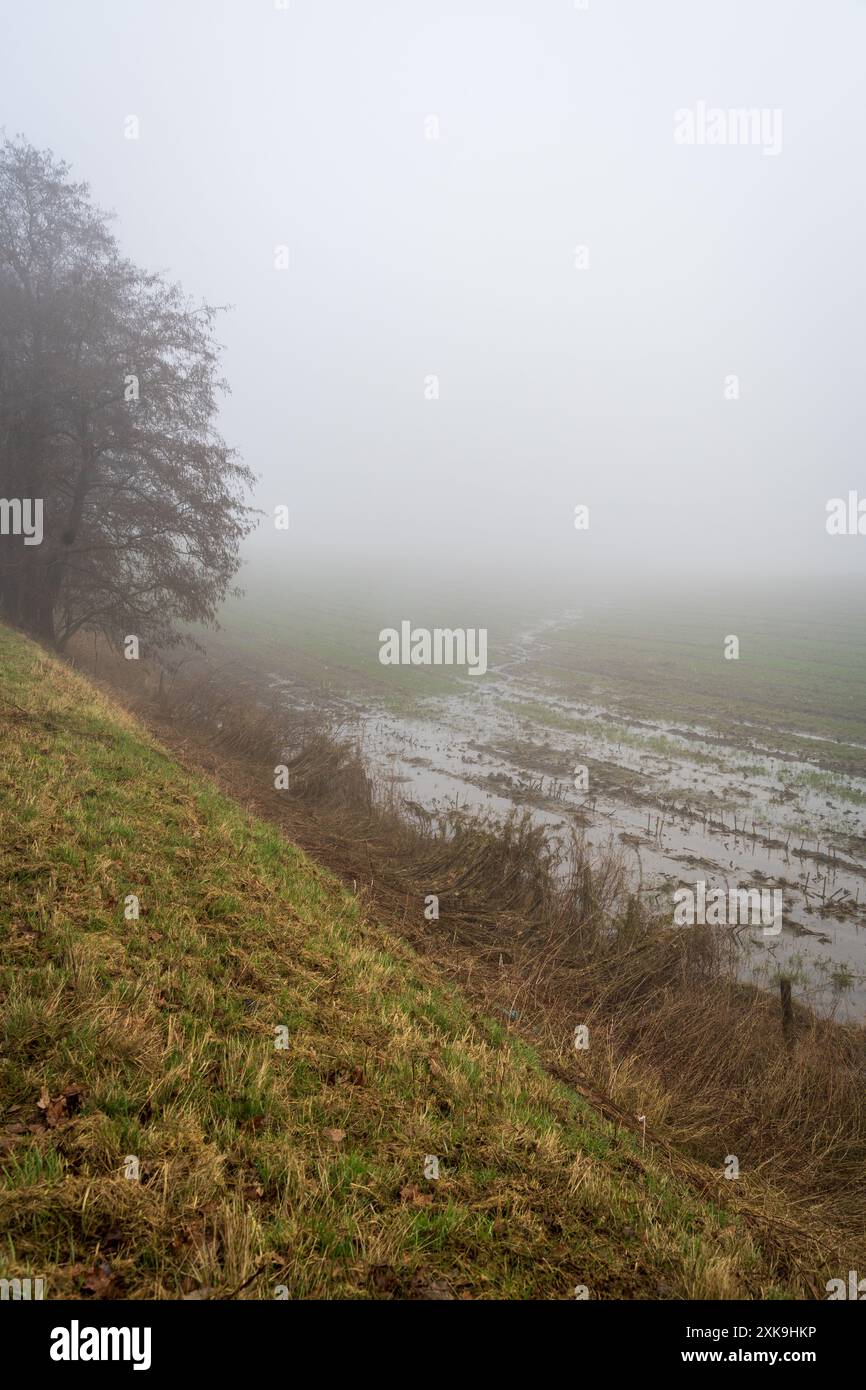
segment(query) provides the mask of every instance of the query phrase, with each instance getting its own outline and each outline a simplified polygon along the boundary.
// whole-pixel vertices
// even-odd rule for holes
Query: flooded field
[[[642,595],[601,593],[579,607],[563,608],[544,595],[406,594],[398,608],[380,592],[357,583],[311,598],[299,587],[296,606],[277,606],[271,594],[261,594],[242,623],[230,613],[226,625],[229,646],[312,711],[330,709],[359,737],[371,768],[405,800],[428,810],[456,803],[503,814],[525,807],[556,836],[579,834],[592,846],[617,849],[637,891],[673,918],[673,894],[680,886],[781,890],[783,930],[776,936],[739,928],[744,973],[772,981],[781,965],[794,975],[796,992],[822,1010],[866,1017],[866,636],[860,592],[852,585],[692,590],[686,585]],[[378,660],[379,630],[409,615],[419,623],[479,624],[490,629],[487,674],[472,678],[453,667],[382,666]],[[723,658],[727,634],[739,635],[739,659]]]
[[[837,754],[839,740],[794,727],[774,738],[766,722],[738,722],[734,737],[700,724],[633,716],[591,698],[567,698],[545,671],[552,645],[566,632],[579,630],[581,615],[572,613],[516,636],[483,682],[465,678],[456,693],[426,698],[405,714],[366,700],[354,702],[363,747],[370,764],[409,802],[429,810],[457,803],[505,814],[515,806],[527,808],[557,835],[581,834],[592,846],[619,848],[636,889],[672,915],[673,894],[678,885],[780,889],[783,895],[783,930],[777,937],[741,927],[745,974],[771,981],[780,965],[795,973],[796,989],[823,1010],[836,1009],[842,1017],[866,1014],[866,777],[826,770],[819,755],[824,742]],[[814,748],[815,757],[802,756],[791,749]]]

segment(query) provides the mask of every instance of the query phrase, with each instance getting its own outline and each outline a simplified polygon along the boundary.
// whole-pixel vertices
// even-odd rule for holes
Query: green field
[[[377,701],[400,709],[430,696],[447,695],[465,687],[465,670],[442,666],[383,666],[379,660],[379,632],[386,627],[398,628],[404,618],[421,627],[485,627],[488,631],[491,663],[504,652],[517,624],[530,621],[538,609],[524,603],[512,604],[493,592],[464,595],[442,582],[421,585],[381,576],[312,580],[293,570],[287,576],[257,569],[246,577],[244,596],[227,602],[220,614],[220,633],[203,635],[209,650],[237,657],[250,665],[310,686],[315,692]],[[482,683],[486,676],[472,677]]]
[[[750,602],[743,594],[701,602],[695,598],[636,604],[588,605],[579,623],[546,634],[530,673],[539,688],[564,698],[583,698],[604,706],[614,718],[677,722],[707,727],[735,746],[770,737],[774,745],[802,758],[819,760],[828,769],[866,775],[866,624],[857,594],[820,591],[814,594],[768,597]],[[739,638],[739,659],[724,659],[724,640],[731,633]]]

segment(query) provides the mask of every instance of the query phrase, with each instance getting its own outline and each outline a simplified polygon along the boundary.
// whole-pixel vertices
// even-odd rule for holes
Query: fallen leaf
[[[109,1265],[106,1261],[100,1261],[87,1276],[82,1285],[82,1293],[97,1299],[109,1299],[118,1297],[117,1283]]]
[[[424,1206],[431,1205],[433,1201],[433,1194],[425,1194],[415,1185],[408,1184],[400,1189],[400,1198],[403,1203],[419,1206]]]
[[[363,1070],[359,1065],[349,1069],[332,1070],[325,1078],[326,1084],[333,1085],[365,1085],[365,1076]]]
[[[52,1099],[47,1086],[42,1086],[39,1098],[36,1103],[38,1108],[43,1112],[45,1124],[48,1128],[55,1128],[69,1118],[79,1107],[81,1100],[82,1092],[78,1086],[69,1086],[58,1096]]]
[[[378,1293],[385,1294],[394,1293],[400,1288],[400,1281],[398,1273],[391,1267],[384,1265],[373,1267],[370,1273],[369,1281],[373,1289]]]
[[[419,1270],[413,1277],[410,1289],[410,1298],[420,1300],[450,1301],[454,1300],[454,1296],[445,1280],[433,1277]]]
[[[47,1103],[40,1099],[39,1108],[43,1110],[47,1128],[54,1128],[61,1124],[67,1117],[66,1097],[60,1096],[52,1100],[48,1099]]]

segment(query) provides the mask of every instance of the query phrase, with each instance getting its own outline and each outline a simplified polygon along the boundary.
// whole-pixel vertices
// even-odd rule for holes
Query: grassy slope
[[[770,1296],[785,1293],[738,1220],[712,1206],[543,1071],[531,1053],[482,1019],[403,944],[362,918],[356,899],[281,837],[173,762],[138,724],[31,643],[0,627],[0,849],[3,887],[0,902],[0,1276],[42,1275],[48,1296],[174,1297],[205,1288],[225,1297],[259,1271],[240,1296],[271,1298],[281,1283],[292,1297],[421,1296],[571,1297],[580,1283],[594,1296]],[[134,892],[142,902],[140,920],[124,920],[124,898]],[[425,1154],[441,1159],[439,1182],[424,1179]],[[122,1176],[125,1155],[140,1158],[140,1182]],[[276,1025],[288,1027],[289,1050],[274,1048]]]

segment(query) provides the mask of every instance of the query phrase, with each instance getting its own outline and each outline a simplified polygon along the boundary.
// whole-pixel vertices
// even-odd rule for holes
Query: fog
[[[847,0],[827,4],[619,0],[438,3],[233,2],[3,5],[0,123],[68,160],[101,205],[116,210],[120,245],[145,267],[166,271],[196,297],[231,307],[219,324],[231,394],[222,405],[222,431],[261,478],[255,500],[267,515],[245,553],[315,570],[368,567],[576,586],[594,579],[644,584],[669,575],[717,581],[751,575],[864,575],[864,539],[826,534],[826,502],[865,485],[862,368],[866,5]],[[703,108],[760,109],[769,122],[751,143],[682,143],[675,112],[699,113]],[[279,503],[290,508],[290,532],[275,533],[271,513]],[[589,507],[589,529],[575,530],[575,506]]]
[[[9,1005],[0,1066],[1,1298],[213,1304],[238,1302],[591,1300],[671,1306],[674,1359],[827,1359],[819,1322],[769,1329],[763,1303],[866,1297],[866,777],[865,470],[866,0],[254,0],[0,0],[0,994]],[[113,1347],[56,1327],[52,1358],[129,1360],[116,1327]],[[740,1328],[699,1311],[727,1300],[760,1305]],[[228,1340],[201,1327],[189,1356]]]

